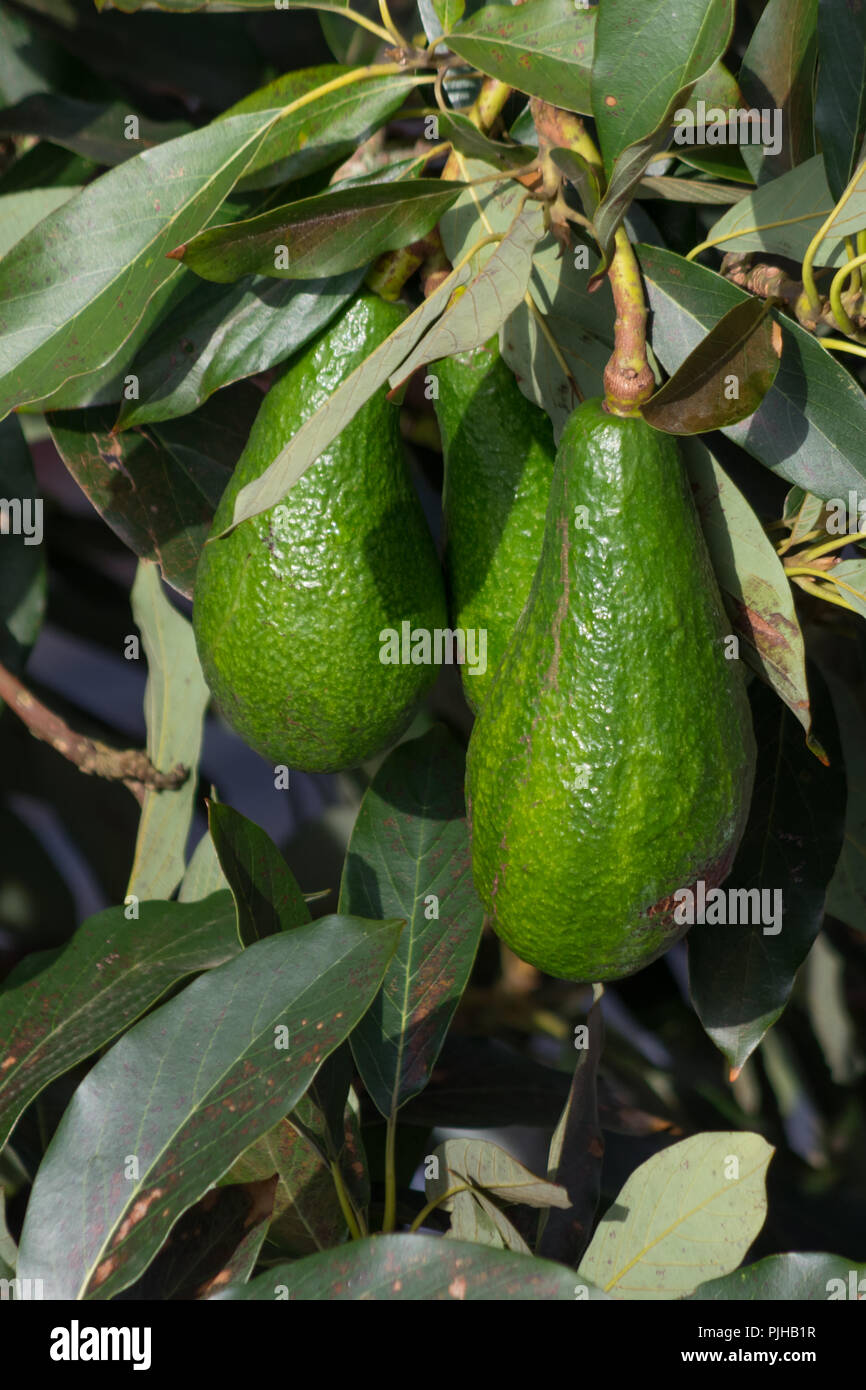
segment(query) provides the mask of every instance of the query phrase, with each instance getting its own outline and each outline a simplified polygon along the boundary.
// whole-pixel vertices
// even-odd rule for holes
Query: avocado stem
[[[610,413],[622,416],[638,415],[640,406],[650,398],[655,389],[655,380],[647,358],[646,345],[646,328],[647,310],[638,263],[623,224],[616,231],[614,253],[607,273],[615,305],[614,351],[604,370],[605,406]]]

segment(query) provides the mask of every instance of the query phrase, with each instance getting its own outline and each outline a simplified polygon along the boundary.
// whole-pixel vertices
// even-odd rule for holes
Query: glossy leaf
[[[376,993],[400,924],[331,917],[257,943],[226,964],[205,974],[131,1030],[98,1062],[78,1088],[46,1152],[31,1192],[19,1253],[19,1275],[43,1277],[48,1299],[109,1298],[138,1279],[177,1221],[231,1165],[235,1158],[299,1101],[322,1062],[354,1026]]]
[[[0,259],[4,256],[17,242],[44,218],[61,206],[81,190],[77,186],[29,189],[25,191],[8,193],[0,197]]]
[[[192,596],[197,565],[217,505],[244,445],[262,397],[254,387],[244,384],[219,397],[182,423],[167,421],[161,427],[115,434],[112,428],[116,412],[112,407],[70,412],[51,412],[47,418],[54,442],[69,471],[111,529],[141,559],[157,562],[167,583],[187,597]]]
[[[607,0],[599,8],[592,73],[592,108],[605,165],[609,175],[625,150],[661,128],[667,129],[674,110],[687,102],[691,86],[721,58],[727,48],[733,26],[734,6],[731,0],[686,0],[678,6],[675,25],[671,23],[670,5],[664,0],[643,0],[638,24],[631,0]]]
[[[782,344],[781,328],[769,315],[769,303],[750,297],[729,309],[642,409],[643,416],[653,427],[676,435],[692,435],[734,424],[754,414],[777,375]]]
[[[552,104],[579,113],[590,114],[590,77],[596,16],[594,8],[575,7],[571,0],[530,0],[517,8],[501,4],[486,5],[451,32],[448,46],[469,64],[523,92],[541,97]]]
[[[833,200],[838,200],[851,178],[866,137],[866,6],[849,4],[847,0],[818,0],[817,29],[818,51],[818,69],[815,96],[815,127]]]
[[[844,763],[829,698],[817,670],[809,669],[815,730],[830,759],[825,767],[804,742],[800,726],[766,686],[754,684],[750,690],[758,757],[752,808],[740,848],[725,886],[722,921],[695,923],[688,936],[690,989],[693,1003],[703,1025],[736,1074],[786,1007],[799,969],[821,926],[827,888],[841,850],[845,801]],[[752,898],[730,899],[731,890],[759,890]],[[741,914],[753,919],[742,924]]]
[[[251,160],[265,132],[266,116],[240,116],[168,142],[131,159],[93,182],[22,238],[0,264],[0,416],[21,403],[43,401],[63,383],[99,368],[123,348],[158,291],[179,272],[179,267],[165,256],[171,248],[203,228]]]
[[[576,1301],[576,1288],[587,1287],[584,1297],[599,1298],[598,1290],[590,1290],[574,1272],[552,1262],[518,1254],[491,1250],[479,1245],[417,1234],[379,1236],[291,1263],[276,1266],[244,1286],[236,1285],[217,1296],[221,1299],[265,1301],[299,1300],[496,1301]]]
[[[427,1084],[472,967],[483,922],[483,910],[472,885],[469,841],[463,791],[464,753],[451,734],[437,725],[420,739],[400,744],[384,762],[365,795],[348,848],[341,886],[340,910],[361,915],[402,917],[407,923],[379,995],[351,1039],[353,1053],[366,1088],[382,1114],[388,1117]]]
[[[805,647],[790,583],[779,558],[754,510],[701,440],[685,439],[681,443],[704,535],[732,627],[741,644],[741,657],[774,689],[809,734],[811,726]]]
[[[310,921],[310,914],[298,885],[286,862],[263,829],[224,803],[212,802],[208,804],[210,833],[236,903],[240,941],[244,947],[281,931],[286,931]]]
[[[165,141],[177,138],[190,132],[191,126],[185,121],[157,122],[130,111],[127,104],[120,102],[108,104],[81,100],[54,93],[34,93],[14,106],[0,110],[0,133],[38,136],[92,160],[95,164],[114,166]],[[136,135],[126,136],[127,131],[138,130]]]
[[[673,1145],[641,1164],[630,1176],[598,1226],[578,1272],[614,1298],[650,1300],[685,1298],[709,1278],[724,1275],[736,1268],[763,1225],[766,1214],[765,1171],[774,1151],[760,1135],[746,1132],[700,1133]]]
[[[155,1004],[162,995],[186,977],[221,964],[239,952],[232,898],[224,891],[198,903],[146,902],[139,905],[137,920],[128,918],[124,906],[110,908],[88,919],[54,960],[34,977],[0,993],[0,1036],[3,1040],[3,1060],[0,1075],[0,1147],[6,1141],[18,1117],[46,1085],[106,1045]]]
[[[800,164],[814,154],[813,109],[813,84],[817,48],[816,33],[818,0],[768,0],[751,35],[740,69],[739,80],[744,100],[748,107],[780,113],[780,138],[778,151],[765,153],[761,145],[743,145],[740,152],[757,183],[762,183]]]
[[[250,219],[204,230],[190,242],[177,246],[171,254],[205,279],[226,284],[250,273],[291,280],[319,279],[353,270],[385,251],[406,245],[428,233],[460,191],[460,185],[433,179],[415,179],[407,183],[380,183],[337,189],[265,212]]]
[[[115,428],[125,430],[138,424],[171,419],[194,411],[215,392],[238,380],[267,370],[283,361],[328,324],[353,295],[363,279],[364,267],[327,280],[295,282],[256,277],[225,286],[199,282],[191,294],[152,333],[129,369],[138,379],[138,399],[123,399]]]
[[[771,1256],[734,1271],[725,1277],[711,1280],[701,1285],[690,1297],[696,1301],[748,1300],[753,1301],[818,1301],[862,1298],[864,1294],[857,1292],[866,1274],[866,1265],[834,1255],[787,1253]]]
[[[144,699],[148,755],[160,771],[166,772],[181,764],[190,772],[180,788],[145,791],[127,894],[140,898],[167,897],[177,888],[185,873],[185,849],[194,807],[204,713],[210,698],[197,656],[191,624],[166,598],[155,566],[140,561],[131,596],[133,616],[149,666]]]
[[[723,432],[775,473],[823,498],[846,497],[850,488],[866,491],[866,403],[858,383],[811,335],[784,316],[777,316],[783,335],[782,361],[775,380],[756,413],[743,423],[725,427]],[[722,277],[664,249],[643,244],[637,248],[652,311],[652,347],[667,371],[673,371],[725,311],[748,297]]]

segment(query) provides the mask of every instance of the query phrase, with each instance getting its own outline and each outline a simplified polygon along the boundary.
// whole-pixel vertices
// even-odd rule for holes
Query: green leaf
[[[336,916],[258,942],[224,965],[205,974],[131,1030],[98,1062],[78,1088],[46,1152],[34,1182],[20,1243],[19,1277],[42,1276],[47,1298],[111,1298],[141,1275],[177,1220],[231,1165],[235,1158],[299,1101],[322,1063],[355,1025],[376,992],[402,923],[365,921]]]
[[[773,383],[778,370],[782,344],[781,330],[770,316],[768,302],[750,298],[729,309],[668,380],[642,408],[643,417],[654,427],[677,435],[693,435],[734,424],[752,415]],[[732,380],[736,383],[736,395],[729,394]]]
[[[824,499],[846,497],[849,489],[866,492],[866,401],[857,382],[817,341],[797,324],[772,311],[783,332],[782,361],[774,382],[755,414],[747,422],[725,427],[722,432],[775,473]],[[674,371],[718,317],[748,296],[720,276],[669,251],[643,244],[636,248],[645,277],[652,314],[652,348],[668,372]]]
[[[103,407],[90,410],[48,413],[47,420],[55,444],[68,469],[100,515],[125,544],[142,559],[157,562],[167,583],[187,597],[192,597],[196,569],[218,503],[244,445],[262,398],[257,388],[245,383],[214,399],[184,422],[168,421],[157,429],[112,432],[116,409]]]
[[[771,111],[779,115],[782,138],[778,152],[765,154],[762,145],[742,145],[741,153],[756,182],[761,183],[801,164],[814,154],[813,90],[817,40],[816,35],[818,0],[768,0],[753,31],[741,65],[739,80],[744,99],[748,107]]]
[[[544,234],[543,217],[539,208],[520,211],[479,272],[454,304],[450,306],[391,378],[390,385],[394,388],[408,378],[420,365],[479,346],[488,340],[523,301],[532,271],[532,258],[535,247]]]
[[[833,209],[834,203],[825,175],[823,157],[818,155],[748,194],[718,220],[709,231],[707,240],[720,244],[721,251],[757,251],[786,257],[801,262],[810,243]],[[866,224],[866,171],[865,167],[851,195],[839,213],[830,233],[821,243],[815,258],[815,265],[839,267],[848,260],[844,238],[853,235]]]
[[[61,384],[101,367],[125,346],[154,296],[180,269],[166,257],[168,251],[206,225],[255,153],[267,127],[266,114],[235,117],[146,151],[107,173],[46,218],[14,246],[0,266],[0,416],[16,405],[46,400]]]
[[[619,157],[631,146],[659,130],[666,131],[676,108],[686,104],[693,83],[710,71],[726,50],[733,30],[734,6],[731,0],[682,0],[673,25],[668,0],[643,0],[638,24],[632,0],[607,0],[599,7],[591,85],[592,109],[606,169],[610,175]]]
[[[300,889],[286,862],[264,830],[224,803],[210,802],[209,807],[210,834],[236,903],[239,938],[243,946],[309,922],[310,915]]]
[[[826,169],[827,178],[834,202],[839,199],[853,174],[866,134],[866,9],[861,5],[849,5],[846,0],[818,0],[817,31],[819,61],[815,97],[815,126]]]
[[[593,59],[593,36],[596,18],[595,8],[576,8],[571,0],[529,0],[517,8],[504,4],[486,5],[451,33],[447,46],[479,70],[521,91],[573,112],[590,114],[590,75]]]
[[[477,159],[503,170],[516,168],[530,162],[537,157],[536,151],[524,145],[511,145],[491,139],[478,129],[469,118],[457,112],[442,111],[437,114],[440,138],[451,142],[455,150],[467,157]]]
[[[745,190],[718,183],[667,176],[646,176],[641,179],[636,196],[641,199],[662,199],[667,201],[709,205],[739,203],[746,195]]]
[[[690,1297],[697,1301],[749,1300],[754,1301],[819,1301],[862,1298],[866,1285],[859,1283],[866,1275],[866,1265],[838,1256],[820,1253],[786,1253],[771,1256],[733,1272],[726,1276],[703,1283]]]
[[[178,898],[179,902],[196,902],[214,892],[228,889],[229,885],[222,868],[210,833],[206,832],[201,838],[191,856],[179,889]]]
[[[144,423],[172,419],[192,412],[217,391],[245,377],[270,369],[301,348],[333,319],[359,287],[365,273],[363,267],[336,278],[298,282],[259,277],[225,286],[198,282],[190,295],[156,327],[133,362],[129,372],[138,378],[138,399],[123,399],[115,428],[122,430]]]
[[[45,612],[47,585],[44,539],[43,501],[40,497],[29,449],[17,420],[8,419],[0,423],[0,593],[0,662],[15,674],[20,673],[40,630]]]
[[[4,1039],[0,1074],[0,1147],[5,1143],[19,1116],[49,1083],[110,1042],[157,1002],[161,996],[189,975],[212,968],[232,958],[239,951],[234,910],[229,894],[222,892],[197,903],[141,902],[137,920],[128,918],[125,907],[112,907],[88,919],[51,963],[32,978],[0,993],[0,1036]]]
[[[130,110],[125,102],[101,103],[81,100],[54,93],[50,95],[39,93],[28,96],[16,105],[0,111],[0,133],[34,135],[66,148],[101,165],[115,166],[161,143],[188,134],[192,127],[185,121],[164,122],[152,121]],[[134,136],[127,136],[125,131],[135,129],[139,132]]]
[[[268,1270],[245,1286],[236,1285],[215,1296],[219,1299],[266,1301],[296,1300],[493,1301],[575,1301],[577,1289],[585,1288],[585,1281],[563,1266],[525,1255],[491,1250],[479,1245],[415,1234],[377,1236]],[[583,1296],[598,1299],[598,1290],[587,1289]]]
[[[766,1214],[765,1171],[774,1150],[760,1135],[746,1132],[700,1133],[671,1146],[644,1162],[632,1173],[598,1226],[578,1272],[615,1298],[652,1300],[684,1298],[709,1278],[727,1274],[738,1265],[762,1227]]]
[[[417,84],[415,72],[365,75],[365,68],[333,63],[287,73],[242,99],[223,113],[218,121],[238,115],[288,108],[271,130],[243,176],[242,189],[266,188],[308,175],[346,158],[394,113]],[[322,86],[354,74],[360,79],[310,100],[312,93]]]
[[[465,10],[465,0],[433,0],[433,6],[442,27],[442,33],[449,33],[462,17]]]
[[[44,218],[61,206],[81,190],[75,186],[55,188],[51,187],[31,189],[0,197],[0,259],[4,256],[15,244]]]
[[[140,631],[149,669],[144,701],[148,755],[159,771],[168,771],[179,764],[190,770],[184,785],[176,789],[145,791],[127,894],[141,899],[171,896],[185,873],[185,848],[194,806],[204,713],[210,697],[198,660],[191,624],[173,606],[163,591],[156,567],[140,561],[132,592],[133,618]]]
[[[444,211],[454,200],[463,185],[432,179],[416,179],[408,183],[380,183],[337,189],[273,209],[250,219],[208,229],[170,253],[206,280],[228,283],[246,274],[259,274],[273,278],[310,280],[340,274],[366,264],[380,253],[407,245],[429,232]]]
[[[534,1175],[500,1146],[484,1139],[457,1138],[444,1141],[433,1152],[438,1161],[438,1176],[427,1178],[426,1191],[428,1201],[439,1199],[450,1189],[461,1183],[467,1184],[507,1203],[517,1203],[538,1208],[554,1207],[564,1209],[569,1205],[568,1195],[563,1187]],[[450,1199],[441,1204],[448,1210]]]
[[[750,691],[758,752],[753,802],[741,845],[722,895],[738,889],[737,917],[746,902],[754,919],[755,899],[743,899],[742,891],[759,893],[762,920],[743,923],[729,921],[696,923],[688,936],[690,993],[703,1027],[737,1074],[786,1006],[797,974],[821,926],[827,888],[839,856],[842,840],[845,797],[844,764],[829,698],[817,670],[809,670],[815,728],[829,755],[829,767],[821,764],[804,741],[799,724],[768,688],[754,683]]]
[[[17,1260],[17,1247],[7,1228],[5,1209],[5,1190],[0,1186],[0,1278],[10,1279],[14,1277]]]
[[[690,438],[681,441],[680,448],[685,458],[702,528],[732,627],[740,641],[744,659],[782,699],[809,734],[811,722],[805,647],[791,588],[780,559],[751,506],[701,440]]]
[[[318,458],[365,403],[388,379],[429,326],[443,310],[455,288],[464,283],[471,275],[467,264],[454,272],[395,329],[336,390],[313,416],[305,422],[259,478],[244,486],[238,494],[231,529],[242,522],[267,510],[281,500],[306,469]]]
[[[843,642],[845,657],[841,650],[836,653],[836,661],[822,660],[822,669],[830,689],[844,751],[848,793],[843,846],[828,890],[826,910],[856,931],[866,931],[866,742],[862,736],[866,711],[863,694],[866,677],[866,636],[861,625],[856,622],[856,630]],[[846,671],[845,660],[852,664]]]
[[[364,797],[348,848],[341,885],[340,910],[363,915],[403,917],[407,922],[379,995],[350,1040],[362,1080],[378,1108],[387,1117],[426,1086],[474,962],[484,914],[472,886],[469,837],[464,813],[464,752],[444,726],[436,726],[420,739],[400,744],[383,763]]]

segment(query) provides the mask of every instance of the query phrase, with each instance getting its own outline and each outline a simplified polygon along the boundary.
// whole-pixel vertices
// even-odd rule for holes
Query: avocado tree
[[[229,2],[123,0],[117,13],[84,0],[0,4],[0,758],[9,775],[0,812],[0,1276],[19,1299],[831,1300],[862,1297],[866,1284],[864,712],[866,660],[866,402],[866,11],[839,0],[606,0]]]

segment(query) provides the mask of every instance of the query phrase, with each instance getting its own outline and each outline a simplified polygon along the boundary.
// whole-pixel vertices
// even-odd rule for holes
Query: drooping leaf
[[[750,297],[728,310],[667,381],[642,408],[643,417],[656,428],[678,435],[693,435],[734,424],[753,414],[770,388],[778,370],[782,344],[781,328],[769,315],[769,302]]]
[[[401,925],[336,916],[255,943],[230,962],[206,973],[132,1029],[98,1062],[79,1087],[46,1152],[30,1196],[19,1252],[19,1274],[42,1276],[48,1298],[109,1298],[138,1279],[177,1221],[231,1165],[236,1157],[298,1103],[322,1062],[354,1027],[378,988]]]
[[[773,384],[758,409],[747,421],[722,429],[726,435],[778,475],[823,498],[846,497],[849,489],[866,492],[866,401],[859,386],[817,341],[797,324],[773,311],[783,333],[782,362]],[[672,373],[721,314],[745,298],[744,293],[720,276],[662,248],[641,244],[637,248],[652,311],[652,348],[666,369]]]
[[[179,765],[190,771],[182,787],[145,791],[127,895],[141,899],[170,896],[184,877],[186,841],[193,813],[204,715],[210,696],[201,671],[190,622],[175,609],[163,591],[156,566],[141,561],[131,593],[134,622],[139,629],[148,665],[148,677],[144,699],[148,755],[159,771],[166,772]]]
[[[846,0],[818,0],[817,26],[818,68],[815,96],[815,127],[833,200],[838,200],[851,178],[866,137],[866,7],[848,4]]]
[[[577,1272],[614,1298],[652,1300],[684,1298],[711,1277],[720,1277],[735,1269],[762,1227],[766,1214],[765,1172],[774,1150],[759,1134],[745,1132],[701,1133],[670,1146],[636,1168],[599,1224]]]
[[[462,185],[435,179],[414,179],[409,182],[377,183],[333,190],[264,212],[252,218],[202,231],[190,241],[175,247],[171,254],[206,280],[229,283],[244,275],[257,274],[274,278],[307,280],[339,275],[365,264],[383,252],[407,245],[428,233],[459,193]]]
[[[808,671],[815,730],[830,759],[825,767],[805,744],[800,726],[766,686],[754,684],[750,690],[758,756],[752,807],[740,848],[724,888],[721,920],[694,924],[688,936],[691,998],[703,1025],[736,1074],[786,1007],[798,971],[821,925],[827,888],[841,850],[845,807],[844,763],[828,694],[815,667]],[[706,916],[717,911],[707,903]]]
[[[482,1246],[425,1235],[383,1235],[270,1269],[246,1285],[236,1285],[216,1296],[221,1299],[266,1301],[323,1300],[499,1301],[534,1300],[575,1302],[577,1280],[574,1272],[552,1262],[510,1252],[490,1250]],[[586,1287],[585,1297],[599,1299],[599,1290]]]
[[[47,1084],[110,1042],[154,1004],[169,989],[189,975],[217,966],[235,956],[239,949],[231,897],[223,891],[197,903],[146,902],[139,905],[137,919],[129,919],[123,906],[110,908],[86,920],[54,961],[32,978],[0,993],[0,1035],[3,1049],[0,1076],[0,1148],[20,1115]]]
[[[733,630],[742,645],[741,655],[787,705],[809,734],[811,724],[805,646],[789,581],[780,560],[754,510],[701,440],[690,438],[681,443],[703,531]]]
[[[166,421],[157,428],[129,430],[122,434],[113,433],[115,408],[49,413],[47,419],[56,446],[70,472],[112,531],[142,559],[157,562],[167,583],[187,597],[192,597],[197,564],[217,506],[245,442],[263,396],[253,385],[242,383],[216,398],[183,422]]]
[[[228,805],[212,801],[209,805],[210,833],[236,903],[239,940],[245,946],[281,931],[286,931],[310,921],[310,914],[300,889],[287,864],[265,831]]]
[[[768,0],[751,35],[740,69],[739,80],[744,100],[749,107],[778,113],[780,118],[779,149],[765,153],[761,144],[742,145],[743,157],[756,182],[762,183],[800,164],[814,153],[813,103],[814,68],[817,50],[817,20],[818,0]]]
[[[428,1201],[440,1198],[454,1186],[463,1183],[508,1203],[517,1203],[539,1208],[554,1207],[565,1209],[569,1204],[568,1195],[564,1188],[550,1181],[535,1176],[504,1149],[488,1140],[457,1138],[444,1141],[433,1153],[438,1161],[438,1175],[427,1179],[426,1190]]]
[[[352,1049],[364,1083],[377,1107],[387,1118],[427,1084],[475,958],[484,913],[472,887],[469,843],[463,791],[464,753],[447,729],[437,725],[421,738],[399,745],[384,762],[365,795],[348,848],[341,886],[340,909],[358,915],[405,917],[407,925],[374,1004],[352,1036]]]

